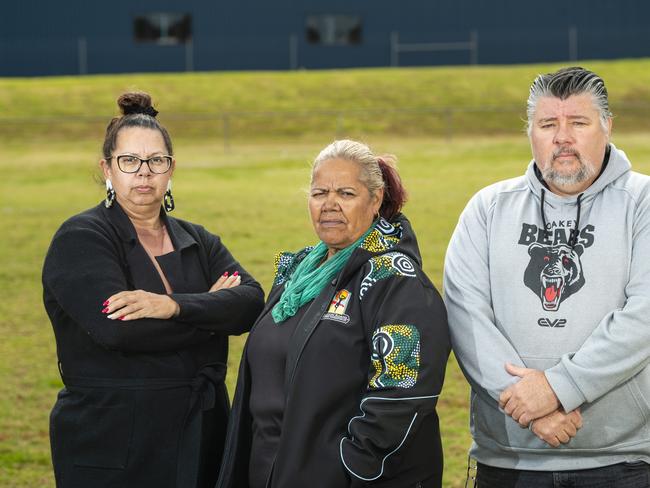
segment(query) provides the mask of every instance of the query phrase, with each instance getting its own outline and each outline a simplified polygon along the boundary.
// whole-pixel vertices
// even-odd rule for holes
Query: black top
[[[249,472],[250,488],[265,488],[266,484],[281,436],[284,406],[285,402],[284,383],[286,360],[290,339],[309,306],[305,305],[292,317],[279,324],[275,323],[270,310],[259,320],[249,337],[246,357],[251,371],[252,391],[249,402],[249,406],[252,416],[252,442]]]
[[[52,411],[50,428],[52,455],[57,487],[139,487],[173,488],[184,486],[212,488],[217,474],[228,413],[228,399],[223,380],[227,361],[228,335],[247,332],[262,306],[263,293],[258,283],[243,269],[217,237],[200,226],[160,214],[174,245],[174,251],[156,259],[174,291],[172,296],[180,306],[179,316],[165,320],[145,318],[126,322],[110,320],[101,311],[103,301],[118,291],[139,289],[164,295],[165,289],[159,274],[138,239],[133,225],[118,203],[108,209],[102,204],[67,220],[55,234],[45,259],[43,270],[44,303],[54,330],[64,386]],[[225,272],[239,271],[242,277],[241,286],[211,293],[208,288]]]
[[[363,487],[386,488],[441,487],[443,462],[441,441],[435,405],[442,386],[450,344],[444,305],[439,295],[422,270],[416,239],[407,220],[400,215],[391,224],[381,219],[359,249],[355,250],[342,271],[309,305],[289,341],[282,383],[283,395],[282,428],[273,461],[268,488],[359,488]],[[258,393],[249,361],[241,361],[223,463],[217,488],[248,488],[253,485],[249,479],[254,424],[250,398]],[[277,302],[287,281],[308,252],[303,250],[295,254],[285,253],[278,256],[276,278],[265,307],[265,315]],[[255,340],[257,324],[248,339]]]

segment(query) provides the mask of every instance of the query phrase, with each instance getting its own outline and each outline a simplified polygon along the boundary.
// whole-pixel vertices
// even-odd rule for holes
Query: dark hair
[[[396,215],[400,212],[407,199],[407,193],[403,185],[396,166],[395,160],[391,155],[381,157],[377,157],[377,161],[383,177],[384,185],[384,194],[382,203],[379,212],[381,216],[388,220],[392,219]]]
[[[142,92],[128,92],[123,94],[118,98],[117,103],[123,116],[113,118],[107,126],[103,148],[103,157],[110,163],[110,159],[115,148],[118,134],[123,128],[134,127],[138,127],[158,130],[161,134],[165,143],[168,154],[173,156],[173,149],[171,139],[167,130],[160,124],[156,118],[158,112],[153,108],[151,98],[149,94]]]
[[[537,75],[531,86],[527,106],[528,129],[529,134],[539,98],[551,96],[564,100],[574,95],[589,94],[593,97],[594,104],[598,111],[603,128],[607,128],[607,120],[612,117],[608,102],[608,93],[603,79],[596,74],[584,68],[575,66],[561,69],[553,73]]]
[[[398,214],[406,201],[407,195],[397,171],[396,158],[391,155],[375,156],[367,145],[353,140],[336,140],[323,149],[316,158],[312,166],[312,180],[314,172],[320,163],[333,159],[341,159],[353,162],[361,166],[361,180],[368,189],[371,195],[383,187],[384,194],[379,214],[389,221]]]

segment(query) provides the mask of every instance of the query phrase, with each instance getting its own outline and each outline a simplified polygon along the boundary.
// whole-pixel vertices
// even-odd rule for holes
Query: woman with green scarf
[[[218,488],[339,488],[363,486],[440,488],[442,473],[442,450],[435,406],[441,391],[450,345],[444,306],[438,293],[421,268],[421,257],[411,225],[400,211],[406,195],[392,156],[376,157],[365,144],[342,139],[327,146],[314,160],[308,209],[319,243],[294,253],[281,253],[276,260],[276,276],[264,310],[252,329],[243,354]]]

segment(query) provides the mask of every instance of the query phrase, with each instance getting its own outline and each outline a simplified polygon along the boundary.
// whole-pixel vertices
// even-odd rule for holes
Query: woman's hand
[[[178,315],[180,308],[177,302],[167,295],[153,293],[142,290],[120,292],[108,298],[104,303],[102,313],[107,314],[107,318],[114,320],[120,320],[125,321],[145,318],[168,319]],[[230,277],[226,271],[210,288],[209,293],[222,289],[237,287],[241,282],[241,277],[236,270]]]
[[[107,314],[107,318],[114,320],[121,320],[125,321],[145,318],[168,319],[174,317],[180,312],[180,308],[177,302],[167,295],[153,293],[142,290],[120,292],[108,298],[104,303],[103,313]]]
[[[230,276],[228,276],[228,272],[226,272],[213,284],[209,290],[209,292],[217,291],[221,289],[232,288],[238,286],[241,282],[241,278],[237,270]]]

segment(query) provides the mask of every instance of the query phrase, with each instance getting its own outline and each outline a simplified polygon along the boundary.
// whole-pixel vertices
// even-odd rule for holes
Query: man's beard
[[[583,160],[580,154],[577,150],[570,148],[561,148],[554,152],[551,162],[542,172],[542,177],[546,183],[550,183],[559,188],[569,188],[589,180],[596,176],[596,170],[594,166],[591,162]],[[579,163],[579,167],[571,173],[562,172],[553,166],[554,160],[561,154],[566,154],[568,153],[573,154],[577,159]]]

